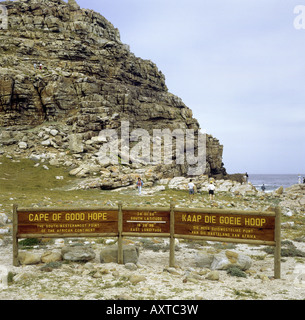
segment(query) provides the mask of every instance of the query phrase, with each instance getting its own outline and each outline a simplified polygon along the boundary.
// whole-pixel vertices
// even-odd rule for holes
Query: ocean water
[[[249,174],[249,182],[251,182],[256,188],[256,189],[260,191],[263,184],[265,184],[266,190],[264,191],[269,192],[270,192],[275,190],[281,186],[285,187],[286,188],[295,184],[298,184],[299,180],[299,174],[253,174]],[[300,174],[302,181],[304,176],[305,178],[305,174]]]

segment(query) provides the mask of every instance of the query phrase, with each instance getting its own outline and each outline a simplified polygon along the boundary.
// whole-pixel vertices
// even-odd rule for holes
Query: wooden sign
[[[112,234],[117,236],[118,224],[118,210],[101,210],[99,209],[95,210],[81,209],[49,210],[45,209],[39,210],[27,209],[18,211],[18,224],[17,233],[19,237],[27,237],[36,235],[40,235],[44,237],[50,237],[54,236],[58,237],[75,236],[104,235]]]
[[[213,241],[255,244],[259,245],[264,244],[275,246],[274,265],[274,274],[276,279],[280,278],[281,241],[281,212],[278,206],[269,212],[230,210],[175,208],[173,203],[167,208],[125,208],[120,201],[117,209],[111,208],[82,209],[38,208],[19,208],[15,204],[13,208],[13,265],[18,267],[18,239],[22,238],[97,237],[118,237],[118,263],[123,263],[123,237],[127,236],[136,237],[166,237],[170,239],[170,266],[175,266],[175,238],[208,240]]]
[[[123,210],[123,232],[126,233],[152,234],[170,234],[170,212],[165,210],[161,211],[153,210]]]
[[[275,226],[275,216],[273,213],[270,217],[268,214],[263,215],[243,214],[208,213],[192,212],[185,211],[183,212],[175,212],[175,235],[181,235],[198,236],[216,238],[263,241],[275,241],[275,236],[274,232]]]

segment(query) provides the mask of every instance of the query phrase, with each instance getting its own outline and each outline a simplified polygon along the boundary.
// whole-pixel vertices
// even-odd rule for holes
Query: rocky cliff
[[[103,129],[120,129],[122,121],[129,121],[130,130],[139,127],[150,132],[154,129],[194,129],[196,133],[199,129],[198,121],[193,118],[192,111],[176,96],[168,92],[165,82],[165,77],[152,61],[140,59],[130,52],[129,47],[121,42],[119,31],[101,15],[91,10],[81,9],[74,0],[66,2],[59,0],[25,0],[0,2],[7,8],[8,18],[8,28],[0,31],[0,118],[2,151],[7,150],[27,156],[36,155],[43,152],[54,152],[58,161],[60,153],[73,154],[72,165],[79,166],[86,161],[94,161],[94,155],[103,143],[96,138]],[[225,174],[222,159],[223,148],[216,139],[207,134],[207,163],[206,174]],[[156,170],[166,176],[185,175],[187,171],[184,165],[163,165]],[[58,134],[50,135],[51,129]]]

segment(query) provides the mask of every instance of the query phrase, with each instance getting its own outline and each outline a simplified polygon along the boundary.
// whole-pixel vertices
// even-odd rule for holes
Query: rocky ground
[[[107,263],[103,264],[99,262],[99,252],[104,245],[97,243],[91,244],[96,254],[96,258],[89,262],[85,263],[66,262],[51,268],[42,269],[47,264],[25,265],[18,267],[12,267],[12,248],[10,244],[0,247],[1,255],[0,264],[9,270],[9,284],[0,291],[0,299],[27,300],[53,299],[57,300],[68,299],[82,299],[86,300],[99,299],[105,300],[114,299],[158,300],[162,299],[193,300],[231,300],[241,299],[278,300],[305,299],[304,264],[304,257],[283,257],[282,262],[282,279],[276,281],[273,277],[273,256],[262,251],[262,247],[257,247],[246,245],[237,245],[233,247],[227,244],[181,242],[176,253],[176,268],[168,268],[169,252],[164,249],[164,241],[152,239],[143,241],[137,238],[137,240],[128,240],[140,246],[140,256],[137,264],[119,265],[115,263]],[[245,277],[238,277],[230,274],[225,270],[219,270],[213,271],[207,268],[200,268],[195,264],[196,256],[202,252],[206,251],[215,253],[225,249],[225,246],[236,252],[248,255],[252,261],[252,267],[245,272]],[[41,254],[47,250],[61,251],[54,244],[31,250]],[[154,245],[154,249],[146,249],[147,241]],[[294,243],[299,248],[304,250],[304,243]]]
[[[199,124],[182,100],[167,91],[164,76],[151,61],[138,58],[121,42],[118,30],[100,14],[79,7],[75,1],[42,0],[2,2],[8,9],[8,28],[0,34],[0,89],[2,97],[0,113],[0,299],[16,300],[69,299],[148,299],[205,299],[304,299],[304,264],[305,184],[267,194],[258,191],[250,184],[242,184],[238,175],[231,181],[225,171],[222,161],[223,147],[216,138],[206,135],[207,173],[216,177],[216,200],[210,201],[207,193],[208,175],[194,177],[197,192],[192,202],[186,189],[189,178],[185,178],[187,168],[183,166],[129,162],[123,165],[120,161],[123,157],[122,136],[112,140],[120,146],[117,165],[101,165],[99,152],[107,141],[100,133],[105,129],[121,130],[123,120],[130,122],[130,130],[141,127],[151,134],[154,129],[199,129]],[[12,205],[17,204],[24,207],[78,207],[117,206],[119,200],[126,206],[167,206],[173,200],[177,207],[196,208],[226,208],[266,210],[271,206],[280,205],[283,213],[282,226],[282,280],[273,279],[273,255],[269,247],[212,242],[180,240],[176,247],[176,268],[169,268],[168,239],[144,238],[125,238],[126,244],[139,248],[139,255],[135,261],[120,265],[113,262],[101,263],[100,252],[111,245],[116,239],[77,239],[77,244],[86,251],[85,256],[90,252],[88,261],[76,262],[64,256],[61,247],[75,245],[74,239],[44,241],[22,248],[23,264],[19,267],[12,266]],[[247,262],[236,270],[215,266],[214,261],[223,261],[229,258]],[[134,183],[139,175],[145,181],[142,196],[137,194]],[[211,265],[203,263],[207,257],[215,259]],[[52,261],[44,260],[52,255]]]
[[[18,189],[15,183],[15,193],[11,192],[9,181],[14,181],[14,174],[8,171],[7,189],[2,193],[0,201],[1,220],[0,225],[0,263],[2,274],[6,275],[1,286],[0,299],[11,299],[32,300],[51,299],[58,300],[69,299],[100,300],[119,299],[153,300],[168,299],[188,300],[193,299],[214,300],[233,299],[285,300],[305,298],[305,247],[304,226],[305,222],[303,201],[305,189],[303,185],[297,185],[285,190],[280,189],[270,194],[265,194],[254,190],[253,185],[243,185],[227,181],[216,181],[218,190],[215,201],[210,201],[203,182],[198,183],[199,191],[192,202],[185,188],[185,178],[179,177],[158,184],[151,187],[144,187],[142,196],[138,196],[136,189],[131,187],[110,191],[91,189],[64,189],[63,185],[79,185],[80,179],[68,180],[69,174],[51,167],[48,173],[53,176],[62,174],[63,180],[57,180],[54,176],[54,182],[62,184],[57,191],[50,188],[48,193],[44,192],[44,186],[51,181],[41,182],[39,193],[32,185],[30,196],[25,189]],[[176,247],[176,268],[169,268],[169,258],[168,239],[154,238],[126,238],[125,243],[139,248],[139,256],[137,261],[120,265],[112,262],[100,263],[100,252],[114,243],[117,239],[77,239],[51,240],[21,248],[21,252],[31,253],[39,257],[34,265],[25,264],[19,267],[12,267],[11,207],[12,203],[29,206],[94,206],[101,205],[116,206],[119,199],[128,205],[137,204],[143,206],[167,206],[172,199],[178,207],[206,207],[267,210],[271,206],[280,205],[282,210],[282,264],[281,279],[274,279],[274,257],[270,248],[263,246],[200,241],[179,240]],[[230,255],[241,257],[248,262],[243,271],[219,268],[200,264],[201,258],[206,255],[223,258]],[[63,246],[75,244],[81,244],[86,248],[91,247],[94,253],[89,261],[78,262],[62,259],[61,251]],[[49,263],[42,259],[50,251],[59,257],[60,261]],[[21,164],[9,159],[11,168]],[[31,162],[32,170],[39,170]],[[98,194],[100,201],[95,200]],[[0,161],[5,164],[3,157]]]

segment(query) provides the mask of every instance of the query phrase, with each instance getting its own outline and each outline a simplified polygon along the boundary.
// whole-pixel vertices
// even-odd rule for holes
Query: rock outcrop
[[[242,270],[248,270],[252,265],[252,260],[249,256],[232,251],[228,250],[219,254],[209,254],[203,253],[195,255],[196,266],[203,268],[209,268],[213,270],[225,270],[232,266],[236,266]]]
[[[199,129],[199,123],[193,116],[191,111],[180,98],[168,92],[165,82],[165,77],[152,61],[140,59],[130,52],[129,46],[121,42],[119,31],[100,14],[88,9],[81,9],[75,1],[47,0],[29,0],[25,1],[7,1],[0,4],[6,6],[8,14],[8,29],[0,31],[0,144],[11,151],[26,152],[33,155],[41,154],[41,150],[79,154],[73,158],[83,162],[95,154],[105,141],[99,138],[100,131],[107,129],[121,130],[122,121],[129,121],[130,130],[141,128],[152,134],[153,129],[184,129],[193,129],[196,133]],[[212,136],[206,134],[207,165],[205,174],[213,175],[226,174],[222,161],[223,146]],[[157,168],[164,176],[187,175],[187,166],[174,164]],[[49,123],[53,123],[49,132],[44,132],[44,128],[49,128]],[[32,136],[34,128],[41,137]]]
[[[285,213],[299,213],[304,214],[305,212],[305,184],[297,184],[289,187],[285,189],[280,193],[279,194],[278,190],[274,191],[273,194],[281,200],[280,204],[283,209]]]

